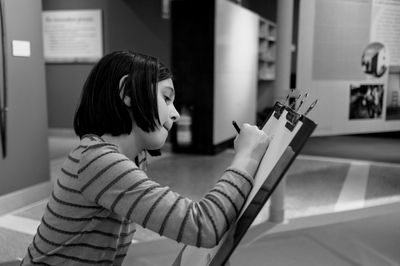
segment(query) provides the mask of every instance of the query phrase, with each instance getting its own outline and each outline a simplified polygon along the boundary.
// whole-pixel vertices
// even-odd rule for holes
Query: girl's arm
[[[253,177],[258,166],[261,156],[244,150],[237,152],[231,165],[212,189],[198,202],[179,195],[168,188],[153,181],[130,160],[120,153],[110,152],[110,148],[104,147],[87,151],[81,159],[78,176],[81,186],[80,191],[87,199],[96,203],[127,219],[170,238],[186,244],[209,248],[217,245],[223,234],[237,217],[252,187]],[[240,140],[235,145],[243,144]]]

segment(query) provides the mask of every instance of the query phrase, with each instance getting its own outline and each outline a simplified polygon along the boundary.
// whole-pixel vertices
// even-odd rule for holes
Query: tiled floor
[[[248,246],[239,249],[232,257],[232,266],[246,265],[261,266],[267,265],[282,266],[298,265],[319,266],[337,265],[340,266],[353,266],[357,265],[370,266],[389,266],[400,265],[400,255],[399,251],[400,243],[400,228],[399,224],[400,212],[383,215],[385,216],[371,216],[367,218],[346,222],[337,223],[297,230],[289,230],[274,234],[271,234]]]
[[[400,265],[400,259],[398,249],[400,245],[400,174],[400,158],[396,162],[396,150],[393,150],[389,164],[383,160],[361,160],[325,157],[301,154],[287,173],[285,194],[286,222],[281,224],[267,223],[268,210],[261,212],[263,216],[244,239],[243,244],[234,254],[231,261],[231,266],[254,265],[295,266],[326,265],[364,265],[369,266]],[[150,177],[184,195],[198,199],[209,189],[229,163],[234,151],[228,150],[215,156],[200,156],[165,153],[160,158],[152,159],[148,173]],[[0,217],[0,263],[23,255],[41,218],[46,201],[41,201],[9,214]],[[181,246],[173,241],[162,238],[147,230],[139,230],[125,264],[142,266],[155,265],[170,265]],[[52,158],[51,166],[52,178],[57,174],[64,155],[77,141],[73,139],[51,138],[50,142]]]

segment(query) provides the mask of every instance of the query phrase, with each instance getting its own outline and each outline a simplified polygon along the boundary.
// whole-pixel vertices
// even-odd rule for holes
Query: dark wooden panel
[[[176,128],[173,130],[171,140],[173,144],[174,150],[178,152],[182,151],[208,154],[214,153],[213,140],[213,113],[214,67],[215,1],[211,0],[201,1],[191,1],[177,0],[171,2],[171,14],[172,68],[175,78],[174,83],[176,90],[176,105],[179,111],[183,105],[188,106],[192,109],[192,145],[187,148],[178,147],[176,139]]]

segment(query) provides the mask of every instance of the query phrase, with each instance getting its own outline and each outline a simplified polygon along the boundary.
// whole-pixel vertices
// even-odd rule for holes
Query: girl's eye
[[[172,99],[167,96],[164,96],[164,99],[167,104],[171,103],[172,101],[170,100]]]

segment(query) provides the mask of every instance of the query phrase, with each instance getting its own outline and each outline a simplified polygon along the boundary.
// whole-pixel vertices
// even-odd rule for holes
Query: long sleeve
[[[236,218],[245,201],[252,187],[253,178],[245,168],[231,167],[226,170],[213,188],[200,201],[193,201],[174,192],[167,186],[163,186],[153,181],[129,159],[110,145],[88,147],[82,154],[79,165],[78,176],[80,191],[85,198],[110,210],[118,215],[179,242],[200,247],[212,247],[216,245],[228,227]]]

